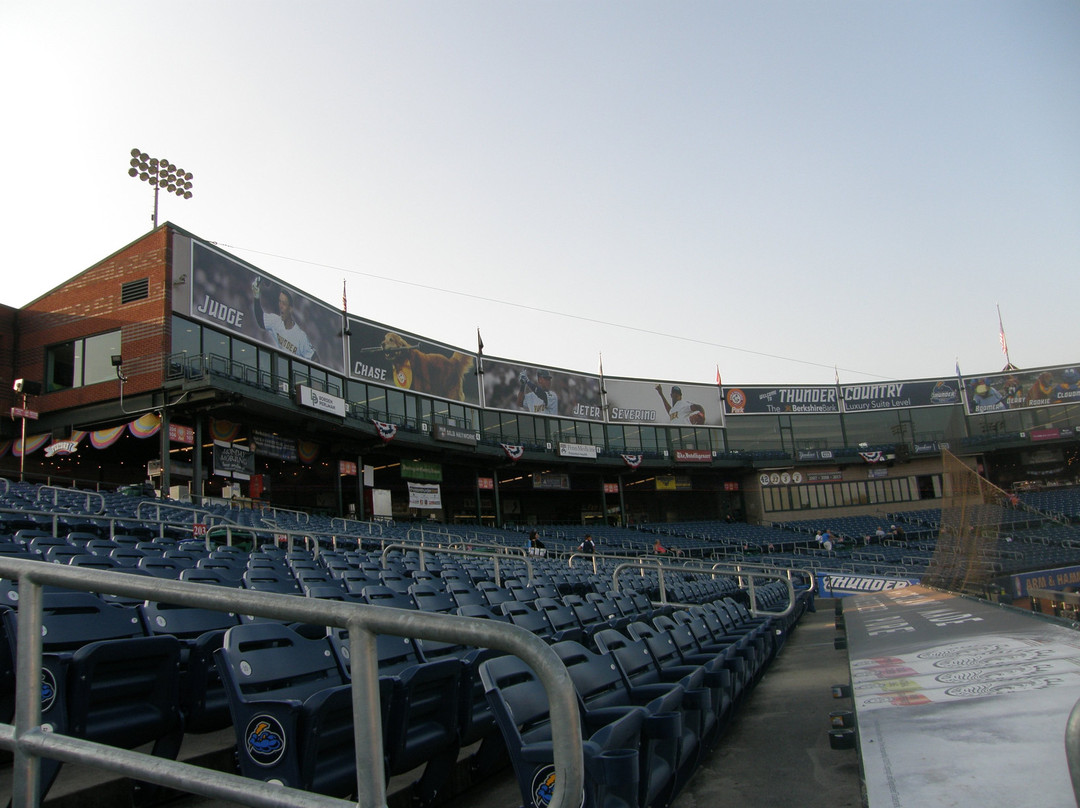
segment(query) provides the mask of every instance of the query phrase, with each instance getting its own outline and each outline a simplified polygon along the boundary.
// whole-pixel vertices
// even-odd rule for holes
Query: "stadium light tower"
[[[184,170],[164,159],[150,157],[147,153],[136,148],[131,150],[130,167],[127,174],[149,183],[154,189],[154,202],[153,223],[155,230],[158,225],[158,195],[160,189],[188,200],[192,197],[193,174]]]

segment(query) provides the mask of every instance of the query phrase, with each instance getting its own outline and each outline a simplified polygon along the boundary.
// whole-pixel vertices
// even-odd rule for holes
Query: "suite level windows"
[[[115,380],[116,373],[111,361],[112,356],[121,354],[121,331],[115,331],[51,346],[46,351],[46,391],[51,392]]]

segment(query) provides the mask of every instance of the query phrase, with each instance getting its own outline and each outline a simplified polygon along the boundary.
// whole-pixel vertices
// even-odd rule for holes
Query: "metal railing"
[[[68,501],[77,500],[83,502],[83,512],[95,516],[106,513],[105,496],[100,492],[48,485],[42,485],[37,488],[37,495],[36,502],[40,503],[44,500],[52,499],[51,505],[55,508],[60,504],[61,497]],[[91,505],[92,501],[95,505]]]
[[[745,589],[749,598],[749,610],[753,616],[787,617],[795,608],[796,598],[792,576],[805,575],[805,571],[792,568],[778,568],[774,566],[763,566],[755,568],[745,564],[733,564],[719,563],[709,566],[702,565],[665,563],[655,559],[626,561],[617,565],[612,574],[612,587],[615,592],[619,592],[619,575],[629,569],[637,570],[656,571],[658,576],[660,603],[668,603],[664,578],[664,571],[714,577],[721,576],[741,578],[740,587]],[[784,609],[779,612],[757,609],[755,593],[756,586],[755,581],[761,578],[780,581],[787,587],[788,601]],[[809,577],[809,587],[812,592],[814,585],[814,579]]]
[[[494,583],[498,586],[502,586],[501,561],[523,562],[527,570],[527,585],[533,582],[533,565],[522,549],[496,545],[490,545],[497,550],[479,550],[474,546],[467,547],[419,545],[404,543],[396,543],[383,546],[381,558],[382,564],[386,568],[389,553],[395,550],[417,553],[420,570],[425,570],[427,556],[437,554],[454,555],[489,560],[493,562]]]
[[[497,649],[519,657],[535,670],[548,695],[557,786],[549,808],[575,808],[584,783],[583,748],[573,682],[559,658],[543,640],[511,623],[237,589],[72,567],[44,562],[0,558],[0,577],[19,581],[15,724],[0,723],[0,747],[14,752],[12,808],[36,808],[40,804],[37,785],[42,757],[107,769],[128,777],[204,796],[261,808],[345,808],[385,808],[387,800],[383,758],[376,634],[390,634]],[[352,691],[357,780],[355,803],[56,733],[41,725],[43,586],[112,594],[186,606],[347,629],[351,651]]]

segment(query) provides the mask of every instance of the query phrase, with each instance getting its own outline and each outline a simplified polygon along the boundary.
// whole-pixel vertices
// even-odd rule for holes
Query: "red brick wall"
[[[45,357],[48,346],[117,329],[121,329],[121,351],[126,376],[125,395],[155,389],[161,385],[163,364],[170,346],[171,280],[169,269],[171,234],[168,226],[163,226],[71,279],[18,311],[16,315],[14,372],[17,377],[41,382],[45,390]],[[35,410],[47,412],[114,399],[119,396],[119,381],[112,381],[44,394],[35,401]],[[121,290],[124,283],[144,278],[149,280],[149,296],[145,299],[121,305]]]

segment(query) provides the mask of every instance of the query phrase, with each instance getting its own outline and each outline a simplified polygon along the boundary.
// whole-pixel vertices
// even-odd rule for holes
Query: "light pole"
[[[158,192],[162,189],[185,199],[192,198],[193,173],[184,170],[164,159],[154,158],[136,148],[131,150],[130,166],[128,175],[150,183],[154,190],[154,202],[153,223],[155,230],[158,225]]]

